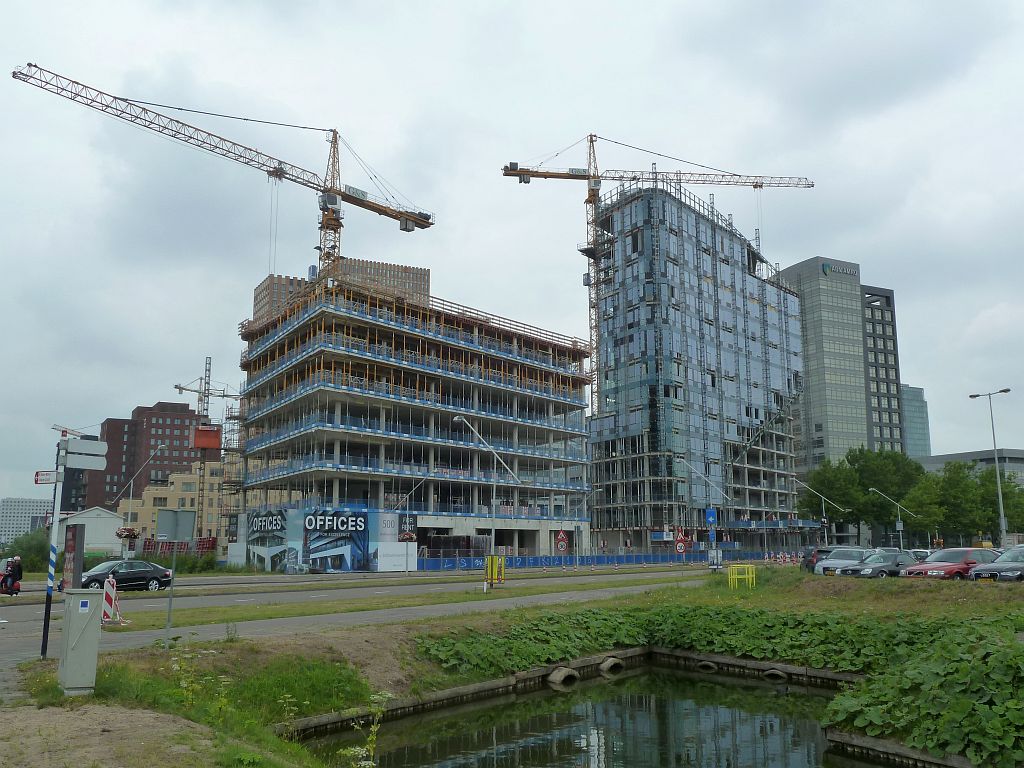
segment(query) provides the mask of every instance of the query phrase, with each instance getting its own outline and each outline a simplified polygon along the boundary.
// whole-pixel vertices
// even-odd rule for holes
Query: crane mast
[[[133,101],[107,93],[30,63],[12,72],[13,78],[64,98],[181,142],[262,171],[272,178],[292,182],[316,191],[320,210],[320,272],[326,274],[340,257],[340,233],[343,215],[341,203],[352,205],[398,221],[402,232],[428,228],[434,224],[433,214],[424,211],[396,208],[385,200],[353,187],[341,184],[338,151],[338,130],[327,131],[330,146],[327,170],[323,178],[319,174],[151,109]]]
[[[174,386],[178,393],[191,392],[197,394],[197,410],[200,424],[205,425],[209,424],[209,402],[211,397],[240,400],[240,395],[227,392],[225,388],[212,389],[211,384],[211,376],[212,358],[208,355],[205,360],[204,376],[199,381],[199,387],[178,384]],[[199,472],[196,519],[196,537],[201,537],[202,526],[204,522],[206,474],[207,448],[200,448],[199,453]]]
[[[667,182],[682,184],[706,184],[724,186],[747,186],[756,189],[767,187],[812,188],[815,182],[803,177],[745,175],[726,173],[702,173],[624,170],[599,171],[596,154],[596,142],[599,137],[593,133],[588,135],[588,168],[551,169],[522,165],[513,161],[502,168],[502,176],[518,178],[519,183],[530,183],[532,179],[555,179],[587,182],[587,193],[585,200],[587,223],[587,242],[578,248],[588,260],[587,280],[591,361],[591,413],[596,415],[601,377],[598,368],[600,364],[598,306],[598,290],[601,262],[612,236],[598,225],[597,211],[602,180],[619,181],[654,185]]]

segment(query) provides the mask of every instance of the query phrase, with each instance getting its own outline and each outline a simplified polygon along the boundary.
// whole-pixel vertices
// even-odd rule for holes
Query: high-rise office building
[[[41,526],[46,519],[52,514],[53,502],[50,498],[43,499],[7,497],[0,499],[0,545],[9,544],[12,540]]]
[[[673,529],[705,530],[708,507],[718,509],[719,523],[735,541],[760,546],[765,529],[818,525],[796,519],[793,442],[788,411],[801,385],[800,303],[795,293],[775,279],[772,268],[728,218],[672,181],[652,185],[627,184],[601,198],[596,217],[600,232],[597,258],[598,398],[590,429],[593,497],[592,522],[598,542],[609,547],[672,547]]]
[[[815,257],[781,270],[780,277],[796,290],[801,299],[804,364],[804,390],[794,411],[797,417],[798,471],[801,475],[820,465],[825,458],[838,462],[852,447],[907,452],[904,409],[902,404],[899,351],[894,296],[891,289],[862,285],[859,264]]]
[[[899,351],[893,290],[870,286],[862,286],[865,354],[864,358],[868,420],[867,447],[873,451],[886,450],[906,453],[905,436],[902,414],[900,384]]]
[[[918,459],[931,456],[930,432],[927,402],[925,398],[923,388],[914,387],[904,384],[900,384],[903,428],[903,436],[906,447],[906,454],[912,458]]]

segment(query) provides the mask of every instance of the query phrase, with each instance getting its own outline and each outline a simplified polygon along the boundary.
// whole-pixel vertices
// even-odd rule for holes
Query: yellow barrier
[[[496,584],[501,584],[505,583],[505,560],[504,556],[498,555],[489,555],[485,557],[485,578],[487,585],[492,587]]]
[[[745,582],[750,590],[756,586],[756,571],[754,566],[749,564],[734,564],[728,566],[727,573],[728,585],[730,589],[738,588],[741,582]]]

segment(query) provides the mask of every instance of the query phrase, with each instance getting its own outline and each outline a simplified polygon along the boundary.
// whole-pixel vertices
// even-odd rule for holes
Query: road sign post
[[[64,475],[63,468],[101,470],[105,468],[107,444],[101,441],[66,437],[66,431],[62,431],[62,437],[57,446],[54,475],[54,500],[50,523],[51,527],[47,586],[40,656],[45,659],[47,653],[50,617],[52,610],[52,603],[59,535],[60,508]],[[39,477],[41,473],[36,473],[36,483],[40,482]]]

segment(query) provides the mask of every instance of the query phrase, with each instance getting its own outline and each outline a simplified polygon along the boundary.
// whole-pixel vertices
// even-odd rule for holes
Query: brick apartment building
[[[85,507],[98,506],[112,510],[117,500],[131,494],[137,499],[151,482],[166,482],[171,472],[188,472],[193,461],[200,459],[201,450],[192,448],[192,431],[202,418],[186,403],[158,402],[152,406],[139,406],[132,410],[131,418],[109,418],[102,421],[99,439],[107,443],[106,466],[104,470],[92,470],[86,473]],[[220,457],[220,450],[207,450],[207,461],[217,461]]]

